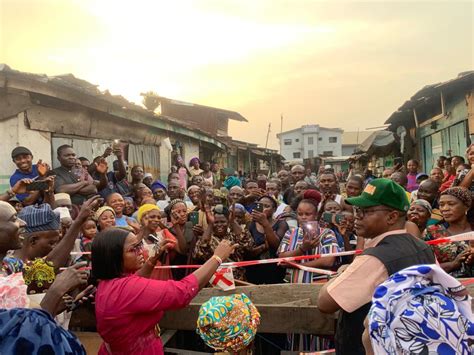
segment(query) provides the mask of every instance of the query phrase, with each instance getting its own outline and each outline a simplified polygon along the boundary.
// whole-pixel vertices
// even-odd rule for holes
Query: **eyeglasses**
[[[378,211],[391,211],[394,209],[386,208],[372,208],[374,209],[366,208],[368,209],[358,207],[354,207],[354,212],[355,216],[362,218],[364,218],[366,215],[371,214]]]
[[[144,244],[143,245],[143,241],[142,241],[139,243],[127,250],[127,252],[134,253],[135,255],[139,255],[142,252]]]

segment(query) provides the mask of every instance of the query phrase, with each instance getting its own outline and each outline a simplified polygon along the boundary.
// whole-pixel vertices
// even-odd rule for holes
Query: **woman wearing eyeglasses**
[[[242,228],[235,222],[233,213],[230,212],[228,208],[222,205],[215,206],[212,212],[208,204],[205,208],[208,226],[201,238],[196,243],[193,253],[193,259],[198,263],[208,260],[213,254],[219,244],[223,240],[228,240],[237,246],[232,258],[233,262],[242,261],[252,248],[253,244],[253,239],[247,231],[242,231]],[[235,279],[245,280],[245,270],[240,268],[233,269]]]
[[[232,254],[236,246],[229,241],[225,240],[219,243],[214,252],[204,265],[191,274],[180,281],[165,281],[149,279],[150,275],[165,249],[169,247],[167,242],[161,243],[158,252],[152,257],[145,261],[143,254],[143,241],[132,233],[116,228],[111,228],[98,234],[92,244],[92,274],[99,281],[96,296],[96,316],[98,332],[104,341],[99,351],[100,355],[110,354],[145,355],[163,354],[163,346],[160,338],[158,322],[163,316],[165,311],[178,309],[186,307],[204,285],[206,285],[220,264]]]

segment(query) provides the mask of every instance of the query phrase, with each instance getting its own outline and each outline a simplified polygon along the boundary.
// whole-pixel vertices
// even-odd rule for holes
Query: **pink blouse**
[[[99,351],[99,355],[112,354],[154,355],[163,353],[163,345],[161,339],[155,336],[155,326],[163,316],[165,311],[183,308],[189,304],[199,291],[198,281],[192,273],[180,281],[169,280],[165,281],[148,279],[135,275],[110,280],[100,281],[96,295],[96,304],[95,308],[98,332],[104,341]]]

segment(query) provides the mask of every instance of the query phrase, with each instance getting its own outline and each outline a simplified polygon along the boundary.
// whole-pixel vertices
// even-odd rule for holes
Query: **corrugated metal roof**
[[[54,76],[49,76],[45,74],[38,74],[23,72],[17,70],[11,69],[8,65],[0,63],[0,73],[34,81],[50,85],[59,89],[68,89],[78,93],[87,95],[119,107],[114,111],[134,112],[146,117],[160,120],[172,125],[190,130],[195,131],[202,136],[209,137],[205,139],[214,140],[220,147],[223,143],[214,137],[196,127],[166,116],[158,115],[144,108],[129,101],[120,95],[112,95],[108,90],[102,91],[98,90],[98,85],[93,84],[85,80],[76,77],[72,74],[66,74]],[[186,135],[182,130],[180,134]],[[81,101],[76,103],[83,104]]]
[[[407,115],[412,115],[412,109],[423,105],[429,101],[429,99],[435,95],[439,95],[441,91],[456,89],[456,87],[469,86],[472,88],[474,87],[474,71],[460,72],[457,77],[444,82],[428,85],[425,86],[417,92],[391,115],[385,122],[387,124],[391,124]]]
[[[342,145],[358,145],[360,144],[370,136],[373,132],[374,131],[344,131],[341,138]]]

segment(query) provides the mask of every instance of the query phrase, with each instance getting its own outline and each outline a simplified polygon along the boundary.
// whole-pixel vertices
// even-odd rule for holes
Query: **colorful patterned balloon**
[[[197,324],[197,332],[207,345],[216,350],[231,351],[236,352],[244,349],[252,342],[255,337],[260,320],[260,314],[249,298],[244,294],[236,294],[228,296],[213,297],[203,304],[200,309]]]

